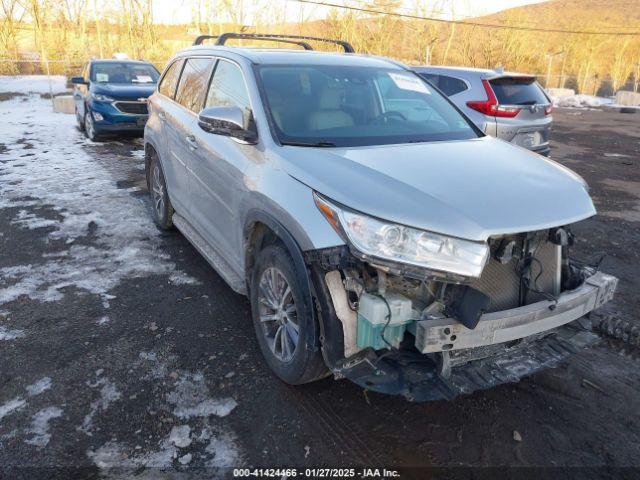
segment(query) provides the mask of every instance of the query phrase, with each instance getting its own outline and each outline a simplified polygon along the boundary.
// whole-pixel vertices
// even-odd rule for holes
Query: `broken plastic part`
[[[469,287],[465,287],[463,293],[453,303],[451,308],[453,316],[459,320],[464,326],[470,329],[474,329],[477,325],[482,315],[487,309],[490,303],[490,298],[486,295],[478,290]]]

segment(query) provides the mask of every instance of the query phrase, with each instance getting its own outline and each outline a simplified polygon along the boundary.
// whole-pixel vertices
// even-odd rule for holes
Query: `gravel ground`
[[[559,367],[519,382],[453,400],[412,405],[402,398],[367,393],[347,381],[325,380],[295,389],[281,383],[266,369],[255,341],[246,299],[233,293],[179,233],[159,233],[149,221],[141,139],[120,139],[97,144],[86,141],[69,115],[51,114],[49,104],[36,96],[16,97],[0,102],[0,293],[0,478],[229,478],[233,466],[293,467],[360,466],[404,468],[404,478],[425,478],[425,472],[414,467],[448,468],[447,478],[467,478],[467,467],[528,467],[513,474],[555,477],[559,474],[589,477],[640,475],[640,356],[636,347],[608,338]],[[618,297],[596,318],[633,325],[640,309],[638,271],[640,204],[640,116],[593,110],[556,110],[552,157],[581,174],[590,183],[599,214],[574,228],[580,239],[575,255],[594,262],[605,254],[601,269],[620,278]],[[505,471],[485,468],[473,474],[492,476]]]

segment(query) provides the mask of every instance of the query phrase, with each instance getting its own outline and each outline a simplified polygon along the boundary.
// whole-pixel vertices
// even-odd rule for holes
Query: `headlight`
[[[115,101],[115,99],[106,95],[105,95],[98,93],[92,93],[91,95],[94,100],[100,102],[111,102]]]
[[[452,273],[468,277],[479,277],[489,255],[488,245],[483,242],[474,242],[430,232],[388,222],[336,206],[314,193],[314,198],[317,206],[333,227],[341,234],[347,236],[348,240],[355,249],[365,255],[425,268],[432,270]]]

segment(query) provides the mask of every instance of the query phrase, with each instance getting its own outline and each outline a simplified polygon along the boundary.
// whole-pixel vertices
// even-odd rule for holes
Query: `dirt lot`
[[[514,476],[635,477],[640,473],[640,362],[637,347],[608,338],[565,364],[522,381],[446,402],[412,404],[401,398],[367,393],[346,381],[327,380],[294,389],[276,380],[264,365],[254,337],[246,299],[233,293],[179,233],[160,234],[149,220],[140,138],[94,144],[86,141],[69,115],[50,114],[50,104],[36,96],[0,101],[0,387],[0,478],[124,478],[206,478],[231,476],[228,466],[299,467],[341,466],[404,467],[405,478],[423,478],[442,473],[447,478],[505,474],[505,470],[486,469],[468,470],[464,467],[527,467],[510,473]],[[589,183],[600,215],[576,226],[578,257],[595,262],[604,254],[601,269],[620,278],[619,293],[596,321],[635,322],[640,311],[638,268],[640,237],[640,116],[593,110],[557,110],[552,157],[581,174]],[[427,472],[407,467],[448,467]]]

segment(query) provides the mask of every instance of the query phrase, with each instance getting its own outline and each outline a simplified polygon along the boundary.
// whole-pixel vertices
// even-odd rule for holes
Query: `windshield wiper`
[[[282,145],[294,146],[309,147],[334,147],[337,146],[333,143],[324,141],[316,142],[308,142],[288,141],[284,141],[286,142],[281,142]]]

